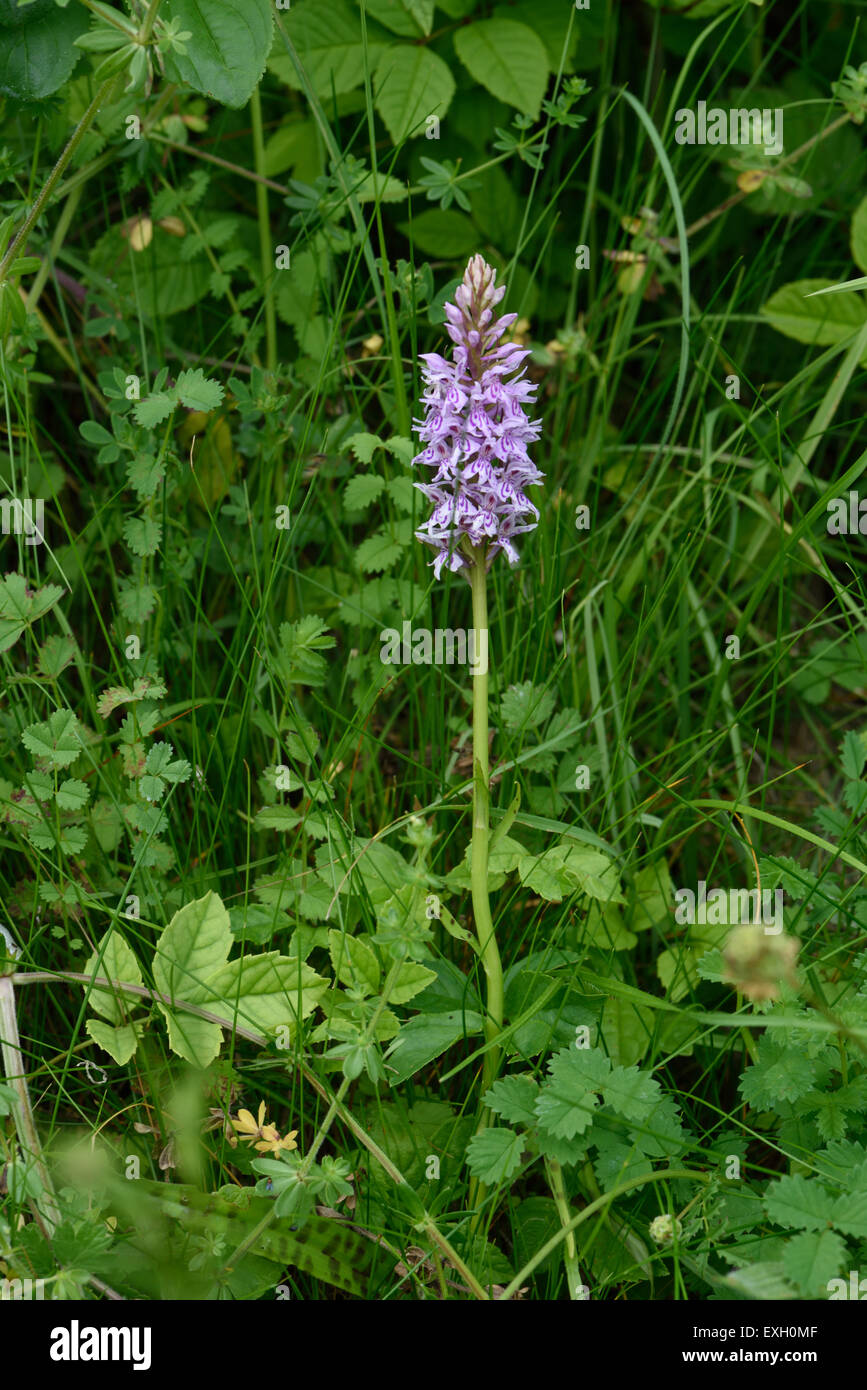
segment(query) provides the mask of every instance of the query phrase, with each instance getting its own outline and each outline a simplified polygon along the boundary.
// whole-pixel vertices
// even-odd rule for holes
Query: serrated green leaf
[[[181,372],[177,379],[175,391],[182,405],[190,410],[208,413],[218,408],[223,400],[224,388],[220,383],[207,377],[202,369],[189,369]]]
[[[279,633],[282,650],[281,672],[289,682],[313,686],[323,684],[327,673],[326,661],[319,653],[334,647],[337,641],[328,631],[324,622],[317,615],[310,614],[295,622],[281,624]]]
[[[611,1070],[610,1060],[597,1049],[584,1049],[570,1048],[559,1051],[549,1062],[550,1078],[545,1083],[535,1105],[535,1112],[540,1125],[555,1138],[571,1139],[585,1131],[593,1121],[593,1114],[599,1103],[598,1092]]]
[[[22,732],[22,741],[34,758],[45,760],[54,767],[65,767],[73,762],[83,750],[76,717],[72,711],[62,709],[54,712],[46,722],[29,726]]]
[[[65,779],[59,786],[56,793],[57,804],[62,810],[75,811],[81,810],[88,802],[91,791],[84,782],[76,779]]]
[[[522,1135],[505,1128],[488,1128],[473,1136],[467,1147],[467,1165],[473,1176],[486,1185],[493,1186],[506,1181],[519,1170],[525,1141]]]
[[[0,652],[8,650],[30,625],[50,611],[65,592],[60,586],[50,584],[34,590],[30,588],[24,576],[13,573],[6,575],[0,584]]]
[[[766,1190],[764,1204],[768,1217],[777,1224],[790,1228],[809,1230],[819,1230],[831,1223],[836,1204],[825,1187],[815,1179],[809,1179],[801,1175],[784,1177],[770,1184]]]
[[[127,518],[124,523],[123,532],[125,541],[134,554],[142,558],[146,558],[155,554],[161,542],[162,536],[162,525],[158,518],[149,516]]]
[[[781,1100],[790,1101],[797,1100],[815,1087],[817,1061],[801,1051],[792,1048],[767,1033],[758,1043],[758,1061],[743,1073],[740,1082],[741,1095],[746,1102],[757,1109],[769,1109]]]
[[[353,435],[348,441],[347,446],[357,460],[364,464],[369,464],[376,449],[383,446],[383,441],[376,435],[363,432]]]
[[[384,487],[384,480],[377,475],[367,474],[354,476],[349,482],[344,492],[343,504],[345,512],[354,512],[364,510],[381,495]]]
[[[406,544],[395,540],[391,532],[384,529],[363,540],[356,552],[356,562],[362,573],[374,573],[381,572],[391,567],[400,556]]]
[[[827,1296],[827,1283],[843,1269],[847,1257],[846,1244],[836,1232],[825,1230],[820,1232],[804,1232],[788,1241],[784,1251],[782,1263],[784,1275],[811,1297]]]
[[[507,728],[516,731],[538,727],[544,723],[553,712],[555,697],[552,691],[527,681],[512,685],[508,688],[500,703],[500,718]]]
[[[176,394],[172,392],[159,392],[150,395],[137,402],[133,408],[133,415],[137,424],[145,428],[154,428],[168,418],[177,407],[178,402]]]
[[[535,1103],[539,1093],[539,1086],[531,1076],[514,1075],[498,1079],[483,1097],[483,1102],[486,1107],[510,1123],[532,1127],[536,1122]]]
[[[602,1085],[602,1095],[605,1103],[626,1119],[637,1123],[647,1119],[660,1099],[660,1084],[647,1073],[640,1072],[637,1066],[615,1066]]]

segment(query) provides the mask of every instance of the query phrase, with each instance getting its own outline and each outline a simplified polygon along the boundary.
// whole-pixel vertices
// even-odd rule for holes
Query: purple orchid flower
[[[495,318],[493,311],[505,294],[505,286],[496,287],[496,271],[478,254],[469,261],[461,284],[455,289],[455,304],[445,303],[446,329],[454,344],[451,363],[437,353],[422,354],[425,418],[413,421],[424,448],[412,461],[434,470],[432,481],[414,484],[434,506],[432,516],[415,534],[437,552],[432,563],[437,579],[446,565],[454,573],[474,563],[469,547],[486,546],[487,568],[501,550],[514,565],[519,557],[512,538],[536,528],[540,512],[525,494],[525,488],[539,484],[544,477],[530,458],[526,447],[539,439],[542,422],[529,419],[523,407],[535,401],[536,388],[519,369],[529,352],[518,344],[498,342],[517,317],[514,313]]]

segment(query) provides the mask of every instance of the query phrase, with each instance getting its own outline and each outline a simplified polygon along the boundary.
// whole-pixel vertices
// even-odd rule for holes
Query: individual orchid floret
[[[496,287],[496,271],[478,254],[470,260],[452,303],[444,304],[447,331],[454,344],[451,362],[436,353],[422,354],[425,418],[414,421],[423,449],[412,461],[433,470],[430,481],[415,484],[434,506],[431,517],[415,534],[436,551],[432,567],[439,578],[444,566],[456,572],[473,563],[472,547],[484,547],[487,567],[501,550],[512,564],[519,559],[513,537],[536,528],[540,512],[524,492],[544,479],[526,449],[540,438],[541,422],[529,419],[523,407],[535,400],[536,388],[519,369],[529,352],[516,343],[499,341],[518,316],[513,313],[494,318],[494,308],[505,295],[505,287]]]

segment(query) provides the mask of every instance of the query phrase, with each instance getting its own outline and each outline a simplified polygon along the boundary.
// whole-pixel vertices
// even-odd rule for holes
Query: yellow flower
[[[240,1110],[236,1119],[231,1120],[232,1126],[242,1136],[243,1142],[250,1142],[261,1137],[265,1114],[265,1102],[261,1101],[258,1112],[258,1122],[253,1116],[249,1110],[245,1109]]]
[[[240,1133],[243,1142],[252,1143],[258,1152],[270,1152],[278,1155],[282,1149],[289,1151],[296,1149],[295,1137],[298,1131],[292,1131],[282,1138],[275,1126],[265,1123],[265,1102],[261,1101],[256,1120],[249,1110],[241,1109],[236,1119],[231,1120],[232,1127]]]
[[[278,1157],[282,1149],[289,1151],[297,1149],[295,1138],[298,1131],[292,1131],[285,1136],[281,1138],[277,1130],[272,1126],[265,1126],[262,1132],[262,1141],[255,1144],[256,1150],[260,1152],[271,1152]]]

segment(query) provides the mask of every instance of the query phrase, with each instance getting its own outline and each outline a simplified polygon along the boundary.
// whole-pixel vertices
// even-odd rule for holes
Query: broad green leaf
[[[678,945],[659,952],[656,958],[656,966],[657,974],[668,998],[675,1003],[689,994],[698,985],[697,952]]]
[[[281,21],[298,54],[299,59],[314,91],[319,97],[330,97],[332,91],[339,95],[361,85],[364,80],[364,57],[359,11],[346,0],[329,0],[326,6],[319,0],[296,0]],[[269,61],[269,68],[286,85],[296,90],[304,89],[291,58],[278,32]],[[372,70],[392,37],[375,22],[368,21],[368,59]]]
[[[398,1085],[439,1056],[455,1043],[465,1038],[482,1032],[484,1024],[481,1014],[469,1010],[417,1015],[406,1024],[388,1052],[386,1066],[390,1085]]]
[[[183,1224],[183,1229],[208,1238],[209,1243],[219,1238],[227,1249],[234,1249],[256,1230],[255,1255],[276,1265],[273,1283],[279,1271],[290,1267],[362,1299],[368,1292],[372,1270],[380,1255],[378,1245],[335,1219],[312,1213],[297,1227],[291,1220],[265,1220],[273,1211],[274,1199],[234,1188],[210,1194],[200,1192],[190,1186],[145,1180],[115,1185],[115,1205],[120,1207],[131,1230],[140,1233],[143,1251],[151,1248],[156,1234],[162,1249],[169,1245],[160,1223],[160,1213]]]
[[[514,1234],[514,1258],[517,1266],[521,1267],[533,1257],[561,1228],[561,1223],[555,1202],[551,1197],[532,1196],[519,1203],[512,1215]],[[555,1248],[536,1268],[537,1275],[556,1269],[562,1258],[561,1251]]]
[[[366,0],[366,12],[394,33],[406,37],[413,38],[430,34],[433,20],[434,0]]]
[[[778,331],[802,343],[813,345],[831,345],[842,341],[862,326],[867,316],[867,306],[862,296],[858,294],[805,298],[817,290],[830,287],[834,282],[826,279],[805,279],[782,286],[761,308],[760,313]]]
[[[191,38],[185,42],[186,54],[171,51],[164,56],[167,80],[184,84],[228,107],[239,108],[246,104],[263,73],[271,44],[273,29],[273,7],[269,0],[164,0],[160,13],[161,20],[178,20],[180,30],[190,32]]]
[[[584,25],[588,17],[588,11],[577,10],[571,5],[555,0],[510,0],[509,4],[497,6],[493,13],[493,18],[511,20],[525,25],[533,30],[543,42],[547,54],[550,70],[556,73],[560,67],[571,19],[571,34],[562,71],[568,75],[575,71],[575,50],[578,43],[579,30],[583,33]]]
[[[413,961],[405,961],[401,966],[390,992],[388,1000],[388,1004],[404,1004],[417,995],[437,978],[436,973],[422,965]]]
[[[467,1163],[470,1173],[486,1185],[496,1185],[510,1178],[520,1168],[521,1156],[525,1143],[524,1136],[506,1128],[488,1128],[473,1136],[467,1147]]]
[[[400,223],[399,229],[413,242],[416,249],[443,259],[458,259],[471,255],[478,242],[478,233],[471,220],[463,213],[450,209],[428,209],[414,216],[411,222]]]
[[[499,99],[534,118],[538,117],[548,78],[549,60],[545,45],[537,33],[526,25],[507,19],[477,20],[456,30],[454,41],[456,53],[473,78]]]
[[[88,28],[89,16],[84,8],[74,4],[66,9],[59,9],[53,0],[32,0],[23,7],[15,0],[0,0],[0,93],[27,102],[43,99],[59,89],[69,78],[81,54],[74,45],[77,38]]]
[[[212,1001],[206,1006],[213,1012],[232,1019],[237,1018],[240,1023],[267,1033],[309,1015],[328,988],[328,982],[310,967],[296,959],[270,952],[235,959],[209,975],[206,983]]]
[[[353,195],[360,203],[376,201],[383,203],[403,202],[407,196],[407,187],[401,180],[380,172],[374,173],[370,170],[359,180],[353,177],[349,184]]]
[[[672,907],[674,903],[674,891],[667,864],[664,859],[659,859],[636,872],[627,894],[626,920],[629,929],[635,933],[655,927],[670,927]]]
[[[143,982],[137,958],[120,931],[115,927],[108,935],[103,952],[103,943],[91,954],[84,968],[85,973],[98,975],[110,980],[139,985]],[[88,995],[88,1001],[91,1007],[111,1023],[121,1024],[136,1007],[139,1001],[136,996],[120,992],[116,994],[105,989],[93,988]]]
[[[178,910],[158,940],[153,966],[155,982],[158,991],[172,999],[180,999],[209,1008],[220,995],[204,982],[225,964],[232,942],[232,931],[228,913],[215,892],[209,892]]]
[[[359,937],[351,937],[335,929],[328,932],[329,951],[333,968],[339,981],[348,987],[360,990],[366,994],[375,994],[380,986],[381,968],[373,947]]]
[[[630,1066],[640,1061],[647,1051],[654,1034],[654,1014],[652,1010],[618,997],[610,997],[605,1000],[602,1017],[601,1029],[607,1053],[615,1064]]]
[[[414,45],[393,45],[382,54],[374,75],[375,105],[387,128],[393,142],[397,145],[408,138],[424,136],[427,116],[434,115],[442,119],[447,111],[455,91],[455,81],[446,63],[428,48]]]
[[[120,1065],[125,1065],[135,1053],[139,1039],[137,1028],[134,1023],[119,1026],[115,1026],[97,1019],[87,1019],[86,1030],[89,1036]]]
[[[161,994],[206,1008],[215,1013],[221,1011],[215,1006],[215,992],[204,983],[225,963],[232,941],[229,917],[219,897],[210,891],[202,898],[186,905],[177,912],[162,933],[157,944],[153,965],[155,986]],[[220,1026],[182,1011],[173,1011],[161,1004],[161,1008],[168,1021],[170,1042],[173,1049],[195,1066],[204,1067],[214,1060],[220,1048],[222,1037]]]

